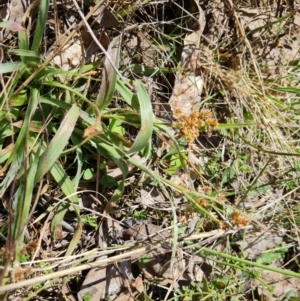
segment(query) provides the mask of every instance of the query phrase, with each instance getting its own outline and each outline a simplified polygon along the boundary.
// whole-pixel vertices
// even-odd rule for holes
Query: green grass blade
[[[273,89],[276,91],[278,91],[287,93],[291,93],[298,94],[300,93],[300,89],[295,87],[277,87]]]
[[[140,151],[146,147],[151,141],[151,139],[153,131],[153,114],[151,102],[146,90],[140,81],[137,81],[136,84],[138,100],[140,105],[141,124],[141,128],[133,144],[128,152],[129,153],[131,154]]]
[[[38,17],[33,40],[31,47],[31,50],[34,51],[38,51],[39,47],[40,47],[44,32],[47,20],[48,11],[49,7],[49,0],[41,0]]]
[[[75,158],[77,166],[76,174],[72,181],[72,182],[76,191],[82,174],[83,161],[84,161],[82,148],[81,147],[77,147],[75,151],[76,153],[76,158]],[[73,145],[78,145],[83,141],[76,135],[72,135],[71,138]]]
[[[67,144],[75,126],[75,124],[79,116],[80,109],[74,104],[70,109],[63,120],[57,132],[50,143],[46,150],[42,155],[36,176],[37,180],[47,173],[50,169],[58,158],[59,158],[64,148]]]
[[[123,195],[125,182],[128,172],[128,166],[126,162],[126,161],[115,158],[114,157],[114,162],[115,162],[122,172],[122,179],[114,192],[107,205],[105,209],[106,212],[110,212],[110,210],[113,204],[115,204],[121,197]]]
[[[108,59],[106,57],[104,64],[102,77],[102,81],[99,92],[96,99],[95,104],[99,109],[100,111],[106,108],[110,102],[114,93],[117,80],[117,75],[114,69],[111,65]],[[121,36],[116,36],[113,40],[110,45],[107,52],[113,62],[117,68],[119,67],[120,57],[121,40]]]
[[[12,62],[8,63],[0,63],[0,74],[4,74],[14,72],[18,70],[20,70],[24,68],[24,64],[21,62]]]
[[[18,43],[19,49],[25,50],[29,50],[28,36],[26,31],[22,31],[18,32]]]
[[[10,164],[11,164],[8,172],[5,177],[2,181],[0,185],[0,198],[8,188],[11,183],[16,176],[21,166],[24,159],[24,142],[27,138],[27,134],[29,131],[29,126],[31,119],[37,108],[39,92],[36,88],[31,89],[31,94],[22,126],[10,157],[6,162],[4,169]]]
[[[252,35],[262,30],[262,29],[266,29],[270,28],[274,25],[282,22],[292,17],[292,14],[290,13],[288,14],[283,17],[279,18],[274,21],[270,22],[268,22],[262,26],[260,26],[254,29],[255,30],[250,30],[248,33],[248,35]]]
[[[30,209],[32,201],[34,186],[35,188],[35,176],[37,169],[39,158],[38,153],[33,156],[34,159],[30,163],[29,171],[24,173],[21,181],[22,183],[19,188],[16,194],[15,194],[13,206],[13,211],[15,215],[13,219],[12,232],[12,239],[17,242],[17,246],[21,247],[24,240],[24,236],[26,227],[29,217]]]
[[[108,141],[106,140],[107,138],[103,135],[98,136],[100,137],[95,137],[94,141],[97,149],[100,153],[102,155],[106,158],[113,161],[120,169],[122,173],[122,179],[115,191],[113,195],[110,199],[106,207],[106,212],[109,212],[111,206],[119,200],[123,193],[125,180],[128,173],[128,164],[126,160],[124,159],[124,155],[122,151],[119,149],[117,145],[109,145]]]
[[[9,53],[22,57],[32,58],[37,59],[41,59],[41,56],[35,52],[33,51],[21,49],[11,49],[13,50],[9,50]]]
[[[90,101],[83,95],[77,91],[77,90],[70,87],[66,85],[62,84],[58,82],[52,81],[45,81],[44,84],[46,86],[48,86],[60,88],[65,91],[69,91],[73,93],[75,95],[79,97],[85,101],[88,102]]]
[[[139,110],[139,105],[138,100],[136,96],[133,92],[131,92],[129,88],[126,87],[124,83],[120,80],[117,80],[116,87],[116,88],[123,98],[125,102],[126,102],[132,107],[136,110]]]
[[[240,258],[221,252],[220,252],[203,247],[198,253],[205,253],[217,256],[223,258],[228,259],[235,263],[235,266],[238,266],[238,263],[245,264],[245,265],[254,267],[280,274],[292,277],[299,278],[300,278],[300,273],[295,272],[271,266],[272,265],[266,265],[262,264],[252,261]],[[224,265],[227,265],[227,262],[223,262]],[[221,263],[221,260],[217,262]]]
[[[22,51],[22,50],[26,51],[29,50],[29,39],[28,35],[26,31],[21,31],[19,32],[18,33],[18,45],[20,50]],[[20,58],[23,63],[24,63],[25,67],[23,71],[20,75],[23,73],[25,77],[29,77],[30,76],[30,72],[28,69],[28,62],[32,61],[33,59],[33,58],[21,55],[20,54]]]
[[[30,58],[39,59],[41,58],[39,54],[36,52],[24,49],[11,49],[13,50],[9,50],[9,53],[22,57],[26,57]]]
[[[67,249],[66,256],[71,255],[78,243],[81,235],[82,229],[82,225],[80,216],[79,201],[76,193],[75,192],[74,186],[71,180],[60,165],[58,163],[54,163],[54,164],[50,171],[54,179],[67,198],[69,199],[70,203],[64,202],[59,205],[53,218],[51,224],[51,233],[54,233],[56,226],[60,224],[69,208],[71,203],[72,204],[78,220],[78,224],[73,237]]]

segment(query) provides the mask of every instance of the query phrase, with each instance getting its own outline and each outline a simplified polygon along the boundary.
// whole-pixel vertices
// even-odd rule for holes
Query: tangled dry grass
[[[89,2],[36,0],[30,3],[18,0],[0,2],[1,50],[0,75],[1,86],[0,173],[1,219],[0,223],[2,299],[37,300],[51,299],[88,300],[265,300],[297,300],[300,291],[298,258],[299,198],[299,47],[300,4],[296,1],[210,1],[183,0],[165,1],[110,1]]]

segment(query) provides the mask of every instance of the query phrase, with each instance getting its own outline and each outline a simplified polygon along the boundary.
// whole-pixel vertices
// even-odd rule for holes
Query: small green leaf
[[[85,292],[85,293],[83,297],[83,301],[91,301],[92,300],[91,297],[91,293],[89,292]]]
[[[92,168],[87,168],[89,169],[85,169],[83,175],[84,180],[88,180],[92,179],[93,176],[95,172],[94,171]]]
[[[150,260],[150,257],[147,255],[143,256],[143,257],[139,259],[138,264],[139,269],[142,270],[145,266]]]
[[[235,171],[233,167],[230,166],[226,168],[223,174],[222,182],[221,183],[222,185],[227,183],[231,180],[232,180],[235,174]]]
[[[118,184],[118,182],[112,177],[108,175],[103,175],[105,176],[100,179],[100,184],[104,185],[103,186],[108,188],[109,187],[116,187]]]
[[[86,216],[82,218],[82,222],[85,223],[89,224],[90,226],[96,228],[98,224],[96,219],[94,218],[89,217],[91,216]]]

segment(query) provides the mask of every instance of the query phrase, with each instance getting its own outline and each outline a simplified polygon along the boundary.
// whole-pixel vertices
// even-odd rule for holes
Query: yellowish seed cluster
[[[218,126],[218,122],[213,116],[212,111],[204,109],[198,112],[194,112],[189,115],[185,115],[179,110],[175,110],[176,121],[175,125],[179,130],[181,135],[184,136],[188,143],[191,143],[198,137],[200,129],[204,127],[207,132],[210,132]]]

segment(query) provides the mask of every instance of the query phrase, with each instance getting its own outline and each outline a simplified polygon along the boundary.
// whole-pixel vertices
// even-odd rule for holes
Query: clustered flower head
[[[216,195],[216,200],[220,202],[224,203],[228,200],[227,199],[223,194],[220,193]]]
[[[199,199],[196,201],[201,207],[206,208],[208,207],[207,201],[204,199]]]
[[[176,117],[176,121],[175,125],[179,130],[181,135],[184,136],[188,143],[191,143],[198,137],[200,129],[201,130],[204,128],[207,132],[210,132],[218,126],[218,122],[213,116],[212,111],[205,109],[201,110],[198,112],[194,112],[189,115],[186,115],[177,109],[174,113]]]
[[[237,227],[241,227],[246,226],[249,224],[249,220],[243,216],[242,215],[239,211],[234,211],[234,212],[230,214],[230,217],[233,225]]]

